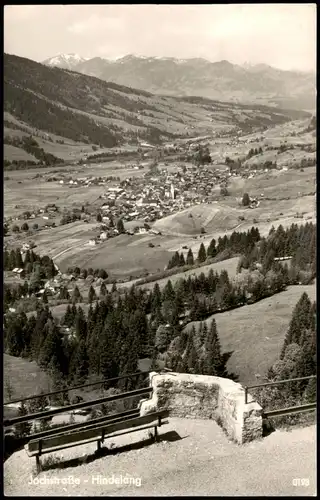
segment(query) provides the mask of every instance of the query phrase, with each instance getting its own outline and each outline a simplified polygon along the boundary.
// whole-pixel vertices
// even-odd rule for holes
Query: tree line
[[[170,260],[167,266],[167,269],[171,269],[175,267],[182,267],[186,265],[191,266],[196,263],[204,263],[205,261],[224,254],[224,258],[228,258],[238,254],[250,252],[254,246],[256,242],[260,241],[261,237],[258,228],[253,227],[246,232],[239,232],[235,231],[229,236],[219,237],[217,241],[213,238],[207,248],[201,243],[196,260],[196,262],[191,248],[189,248],[186,259],[182,253],[176,252]]]

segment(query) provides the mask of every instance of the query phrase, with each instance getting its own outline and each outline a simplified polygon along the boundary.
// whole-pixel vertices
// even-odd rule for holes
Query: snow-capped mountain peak
[[[70,69],[74,68],[78,64],[87,60],[87,58],[84,58],[77,54],[71,53],[69,54],[60,54],[43,61],[43,64],[53,67],[57,67],[65,69]]]

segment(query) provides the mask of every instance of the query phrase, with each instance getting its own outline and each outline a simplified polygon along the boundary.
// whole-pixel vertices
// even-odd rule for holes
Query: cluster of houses
[[[103,196],[104,202],[101,207],[103,222],[109,223],[110,218],[121,218],[125,221],[139,220],[148,223],[171,214],[179,210],[189,207],[193,204],[209,202],[213,200],[213,190],[223,182],[224,174],[215,172],[211,169],[191,166],[169,173],[166,167],[154,174],[146,174],[142,177],[128,178],[117,185],[109,188]]]

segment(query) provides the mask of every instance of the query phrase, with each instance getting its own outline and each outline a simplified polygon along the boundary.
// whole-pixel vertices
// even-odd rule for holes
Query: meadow
[[[243,384],[262,383],[262,378],[266,373],[267,369],[278,359],[291,318],[293,310],[303,292],[307,293],[312,302],[316,297],[316,285],[304,285],[289,286],[287,290],[253,304],[226,312],[215,314],[205,321],[210,324],[212,317],[216,320],[217,328],[223,352],[232,352],[227,366],[230,371],[236,373],[239,377],[239,382]],[[190,329],[194,323],[197,328],[200,322],[190,323],[186,328]]]
[[[22,397],[27,397],[42,391],[47,392],[50,390],[50,381],[48,375],[38,367],[35,361],[31,362],[25,359],[11,356],[7,354],[3,354],[4,393],[4,401],[11,399],[13,400]],[[8,383],[10,385],[12,393],[10,399],[8,393],[6,388]]]

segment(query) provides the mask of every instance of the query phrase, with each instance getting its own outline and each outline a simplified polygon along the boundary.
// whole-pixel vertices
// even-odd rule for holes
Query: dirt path
[[[277,431],[262,440],[239,446],[228,441],[223,432],[214,421],[191,420],[171,418],[170,423],[160,430],[163,439],[157,444],[147,444],[145,431],[109,439],[106,443],[109,447],[113,441],[117,447],[113,452],[100,458],[94,458],[95,443],[55,453],[56,457],[63,455],[65,469],[57,468],[42,472],[38,478],[42,478],[47,484],[28,484],[35,459],[29,459],[24,450],[15,453],[4,465],[4,474],[5,494],[11,496],[50,496],[54,495],[67,496],[100,496],[117,495],[121,496],[188,495],[218,495],[222,496],[245,495],[316,496],[316,427],[296,428],[292,432]],[[131,449],[119,448],[131,443]],[[81,457],[82,465],[75,459]],[[50,480],[57,484],[49,484]]]

